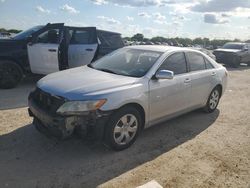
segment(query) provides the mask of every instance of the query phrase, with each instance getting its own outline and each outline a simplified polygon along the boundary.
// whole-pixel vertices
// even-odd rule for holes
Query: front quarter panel
[[[148,118],[148,86],[147,82],[148,83],[147,78],[143,79],[139,82],[132,85],[127,86],[119,88],[108,90],[101,95],[99,95],[97,94],[99,93],[92,93],[99,96],[98,98],[108,99],[107,100],[107,102],[102,106],[100,110],[105,111],[115,110],[120,108],[125,105],[133,103],[139,104],[144,110],[145,114],[145,122],[147,122]]]

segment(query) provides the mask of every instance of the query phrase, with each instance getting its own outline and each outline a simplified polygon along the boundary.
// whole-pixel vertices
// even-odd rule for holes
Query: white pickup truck
[[[108,31],[98,30],[94,27],[74,27],[66,26],[62,23],[49,24],[42,26],[36,26],[20,33],[9,39],[0,39],[0,88],[11,88],[16,86],[20,82],[24,75],[26,75],[30,73],[44,75],[66,69],[80,66],[88,64],[97,59],[115,50],[124,46],[121,36],[121,34]]]

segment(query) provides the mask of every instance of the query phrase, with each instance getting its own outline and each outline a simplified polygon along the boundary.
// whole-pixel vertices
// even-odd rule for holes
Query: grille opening
[[[45,92],[38,88],[37,87],[32,95],[34,97],[32,97],[36,105],[40,108],[46,112],[50,113],[55,114],[57,110],[65,101],[62,97],[54,96],[46,92]]]

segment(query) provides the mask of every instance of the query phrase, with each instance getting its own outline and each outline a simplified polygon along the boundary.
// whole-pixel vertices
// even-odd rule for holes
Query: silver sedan
[[[137,137],[142,130],[158,123],[199,108],[203,108],[206,112],[211,113],[216,109],[220,99],[226,88],[228,74],[225,68],[217,63],[207,55],[199,51],[190,49],[164,46],[154,46],[131,46],[120,49],[86,66],[72,69],[51,74],[41,79],[37,84],[36,90],[31,93],[29,97],[29,113],[34,119],[34,123],[38,130],[46,129],[47,131],[63,138],[69,137],[74,132],[79,132],[85,136],[91,134],[100,139],[107,145],[113,149],[120,150],[127,148],[134,143]]]

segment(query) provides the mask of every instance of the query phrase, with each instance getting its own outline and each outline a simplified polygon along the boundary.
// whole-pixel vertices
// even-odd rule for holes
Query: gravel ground
[[[35,84],[35,80],[27,80],[17,88],[10,90],[0,90],[0,187],[22,187],[26,188],[33,187],[61,187],[65,188],[74,187],[136,187],[154,179],[164,187],[250,187],[250,97],[250,69],[243,67],[229,70],[229,84],[226,92],[217,110],[211,114],[195,111],[145,130],[131,148],[121,152],[114,152],[107,149],[100,144],[93,141],[82,140],[76,137],[65,141],[59,141],[53,138],[46,137],[35,130],[31,123],[32,119],[27,115],[27,95]]]

